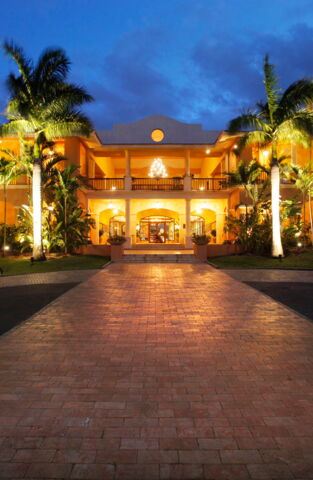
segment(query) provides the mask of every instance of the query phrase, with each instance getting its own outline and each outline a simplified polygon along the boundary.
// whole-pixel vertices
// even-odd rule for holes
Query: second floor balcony
[[[141,191],[215,191],[226,190],[228,187],[227,178],[194,178],[190,177],[186,179],[181,177],[149,178],[110,178],[104,177],[106,178],[89,178],[88,183],[91,188],[95,190],[118,191],[124,190]]]

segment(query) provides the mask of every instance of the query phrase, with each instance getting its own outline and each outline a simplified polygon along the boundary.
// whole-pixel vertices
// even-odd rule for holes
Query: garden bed
[[[103,257],[96,255],[69,255],[65,256],[50,256],[47,261],[41,262],[34,262],[33,265],[30,261],[30,257],[21,256],[17,257],[10,257],[0,258],[0,266],[4,275],[28,274],[35,273],[40,273],[60,271],[73,270],[99,269],[109,261],[109,257]]]

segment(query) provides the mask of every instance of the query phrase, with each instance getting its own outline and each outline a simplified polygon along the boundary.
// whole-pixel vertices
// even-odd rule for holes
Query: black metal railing
[[[192,181],[192,190],[199,191],[213,191],[224,190],[228,188],[228,183],[226,178],[193,178]]]
[[[184,190],[184,183],[183,178],[169,178],[132,178],[132,190],[166,191],[173,190]]]
[[[118,190],[124,190],[124,179],[122,178],[110,178],[104,177],[106,178],[89,178],[87,183],[91,186],[90,187],[96,190],[109,190],[113,191]]]

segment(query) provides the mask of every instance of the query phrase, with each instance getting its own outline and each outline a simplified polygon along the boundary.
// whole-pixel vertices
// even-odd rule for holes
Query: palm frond
[[[30,97],[32,92],[31,83],[31,77],[33,69],[33,64],[31,60],[26,57],[22,48],[17,46],[14,42],[4,41],[3,48],[6,54],[12,58],[15,62],[22,77],[28,93]]]
[[[274,116],[276,111],[278,107],[279,101],[281,97],[281,91],[278,84],[278,79],[276,74],[274,65],[269,63],[269,57],[266,55],[264,59],[264,83],[266,92],[268,109],[269,113],[269,117],[272,124],[274,123]]]
[[[70,62],[65,53],[62,49],[47,49],[42,52],[39,58],[35,70],[34,77],[34,81],[35,85],[39,86],[43,83],[53,82],[64,82],[66,78],[69,71]]]
[[[250,130],[267,130],[268,126],[257,113],[247,112],[231,120],[228,125],[227,129],[228,133],[233,134],[237,133],[241,131]]]
[[[303,78],[291,84],[284,93],[279,103],[277,114],[281,120],[286,120],[293,116],[299,110],[303,109],[309,105],[313,103],[313,79],[309,78]]]

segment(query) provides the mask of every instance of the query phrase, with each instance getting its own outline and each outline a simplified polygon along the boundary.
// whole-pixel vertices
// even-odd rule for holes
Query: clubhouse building
[[[226,172],[235,171],[239,159],[236,153],[239,136],[230,136],[226,132],[217,130],[204,130],[200,124],[187,124],[162,115],[152,115],[138,121],[114,125],[111,130],[96,130],[87,138],[76,136],[55,141],[54,150],[66,157],[66,162],[78,164],[81,174],[87,178],[88,187],[82,187],[79,192],[79,200],[84,209],[94,218],[96,226],[91,233],[91,242],[96,245],[105,244],[109,235],[125,235],[127,248],[155,248],[156,244],[169,248],[191,248],[191,234],[209,234],[213,243],[221,244],[227,239],[224,231],[225,217],[242,203],[246,202],[242,188],[229,186]],[[22,176],[8,187],[7,202],[7,224],[14,224],[19,207],[27,203],[30,189],[26,176]],[[310,151],[297,146],[283,145],[280,154],[290,155],[294,163],[305,163],[310,155]],[[239,157],[248,162],[254,158],[266,165],[269,153],[256,147],[244,150]],[[18,151],[18,138],[2,138],[0,147]],[[291,185],[282,185],[282,196],[290,198],[294,189]],[[1,191],[0,198],[0,222],[3,217],[3,195]]]

